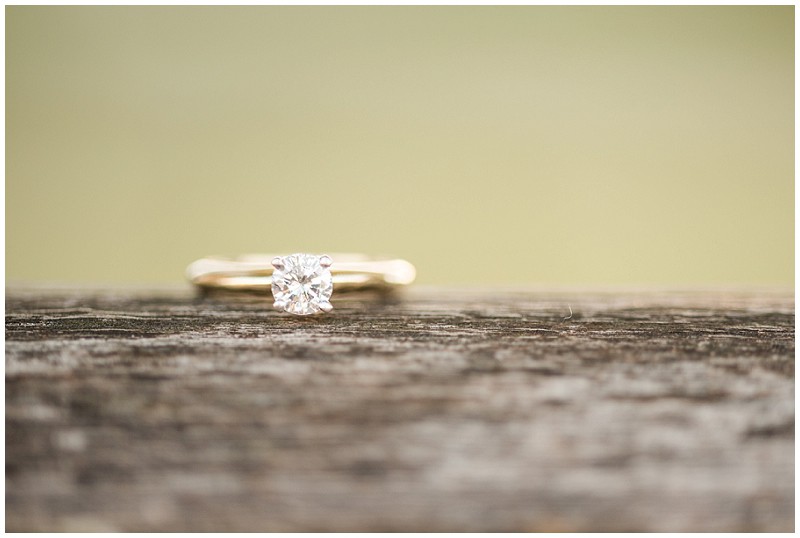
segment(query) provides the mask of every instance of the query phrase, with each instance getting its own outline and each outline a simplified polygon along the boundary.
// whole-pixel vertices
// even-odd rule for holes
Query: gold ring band
[[[272,264],[273,260],[281,255],[273,254],[248,254],[235,257],[210,256],[198,260],[189,265],[186,271],[187,280],[200,288],[207,289],[217,289],[265,293],[271,290],[273,273],[275,269]],[[337,292],[353,291],[365,289],[389,290],[412,283],[417,275],[414,266],[404,259],[376,258],[354,253],[329,254],[333,262],[330,267],[333,283]]]

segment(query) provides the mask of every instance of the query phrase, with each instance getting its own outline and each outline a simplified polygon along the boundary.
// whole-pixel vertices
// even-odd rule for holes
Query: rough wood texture
[[[459,531],[669,531],[792,531],[794,523],[794,305],[791,292],[633,292],[619,293],[469,292],[422,289],[400,301],[340,303],[333,316],[302,320],[273,312],[260,301],[199,300],[188,292],[10,291],[6,302],[6,517],[8,530]]]

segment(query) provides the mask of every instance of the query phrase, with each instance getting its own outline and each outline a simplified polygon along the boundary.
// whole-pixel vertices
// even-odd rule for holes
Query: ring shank
[[[246,291],[264,293],[271,291],[273,267],[270,262],[279,254],[249,254],[236,257],[219,257],[215,256],[203,258],[190,264],[186,271],[186,276],[190,282],[202,289],[221,289],[235,291]],[[336,292],[354,291],[365,289],[375,289],[388,291],[397,287],[409,284],[415,279],[416,271],[413,265],[403,259],[372,258],[359,254],[329,254],[334,261],[330,268]]]

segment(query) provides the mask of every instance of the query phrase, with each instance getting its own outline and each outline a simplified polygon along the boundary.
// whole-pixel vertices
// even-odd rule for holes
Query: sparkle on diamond
[[[321,304],[329,302],[332,292],[332,276],[329,268],[325,268],[320,263],[320,256],[308,254],[292,254],[281,258],[283,269],[274,269],[272,277],[272,291],[275,302],[285,304],[284,311],[299,315],[307,315],[321,312]]]

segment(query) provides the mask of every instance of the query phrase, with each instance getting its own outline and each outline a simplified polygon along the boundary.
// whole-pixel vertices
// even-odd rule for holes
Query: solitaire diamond
[[[277,257],[271,261],[274,268],[272,276],[272,292],[274,299],[274,307],[279,310],[298,315],[307,315],[330,311],[332,307],[329,301],[333,290],[332,276],[330,270],[331,258],[327,256],[320,256],[303,253]]]

